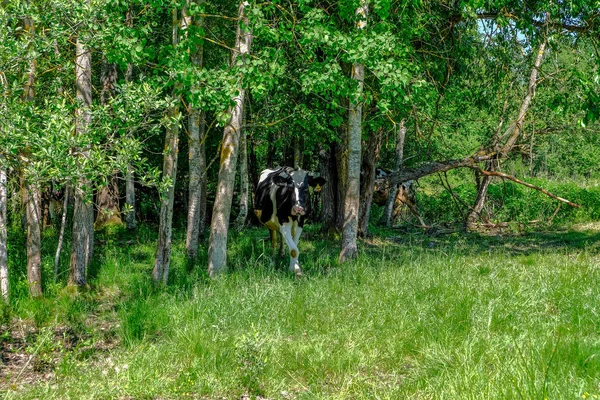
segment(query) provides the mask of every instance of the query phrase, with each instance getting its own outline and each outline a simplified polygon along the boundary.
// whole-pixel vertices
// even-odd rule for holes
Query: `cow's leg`
[[[295,226],[293,230],[293,239],[296,245],[297,246],[298,246],[301,233],[302,233],[303,228],[297,225],[297,222],[295,222]]]
[[[271,246],[273,253],[275,253],[277,244],[277,238],[278,232],[274,230],[269,229]]]
[[[298,247],[295,241],[292,233],[294,222],[290,221],[281,225],[280,231],[289,249],[290,256],[290,260],[289,269],[293,272],[298,276],[303,275],[299,265],[298,260],[299,252]]]
[[[279,244],[278,253],[280,257],[284,257],[285,255],[284,237],[282,236],[281,232],[277,232],[276,235],[277,235],[279,240]]]

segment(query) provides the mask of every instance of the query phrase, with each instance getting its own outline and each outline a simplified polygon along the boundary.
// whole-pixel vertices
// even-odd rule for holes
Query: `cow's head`
[[[273,177],[273,183],[278,186],[283,187],[285,192],[289,193],[292,207],[292,215],[305,215],[307,212],[310,205],[310,200],[309,187],[313,187],[317,190],[327,182],[323,177],[315,177],[308,172],[301,169],[295,170],[289,168],[285,168]]]

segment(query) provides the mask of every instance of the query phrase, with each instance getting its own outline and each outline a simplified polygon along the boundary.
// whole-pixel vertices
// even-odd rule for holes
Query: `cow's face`
[[[284,188],[284,190],[290,193],[291,197],[292,211],[291,209],[292,215],[304,215],[307,213],[310,201],[309,187],[314,187],[318,190],[326,183],[325,179],[321,177],[314,177],[306,171],[299,169],[297,170],[293,170],[283,171],[273,178],[273,182],[277,185]]]

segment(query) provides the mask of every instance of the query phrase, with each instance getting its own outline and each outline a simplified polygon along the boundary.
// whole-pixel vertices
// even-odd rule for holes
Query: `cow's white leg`
[[[293,234],[294,238],[294,244],[295,242],[297,247],[299,242],[300,244],[300,235],[302,235],[302,228],[298,226],[298,224],[296,221],[296,226],[294,226],[294,230]]]
[[[290,263],[289,265],[290,271],[294,272],[299,277],[302,273],[298,261],[299,252],[298,247],[294,239],[293,232],[294,222],[290,221],[281,225],[280,231],[289,249],[290,255]]]

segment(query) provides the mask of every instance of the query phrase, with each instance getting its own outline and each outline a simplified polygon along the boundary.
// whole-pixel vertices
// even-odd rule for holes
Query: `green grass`
[[[132,238],[123,233],[106,236],[98,248],[90,289],[78,295],[58,287],[56,294],[40,302],[20,299],[11,312],[38,327],[32,336],[30,349],[44,355],[60,354],[60,359],[53,364],[54,377],[32,385],[14,382],[4,396],[9,399],[127,398],[146,399],[206,398],[239,398],[243,393],[275,399],[400,399],[404,398],[469,399],[593,398],[600,393],[600,234],[594,231],[523,235],[518,237],[487,237],[463,234],[437,236],[381,231],[371,240],[361,243],[361,256],[354,262],[341,266],[336,263],[338,245],[319,236],[312,226],[300,246],[304,278],[295,280],[286,270],[287,260],[271,259],[264,230],[252,229],[230,236],[230,272],[212,282],[205,276],[206,248],[202,249],[199,266],[190,272],[185,269],[182,233],[175,237],[170,286],[155,290],[150,281],[155,242],[151,227],[144,227]],[[78,332],[81,342],[70,348],[49,345],[48,329],[61,325]],[[97,344],[113,337],[117,346],[99,351]],[[135,240],[136,244],[122,245],[126,240]]]

